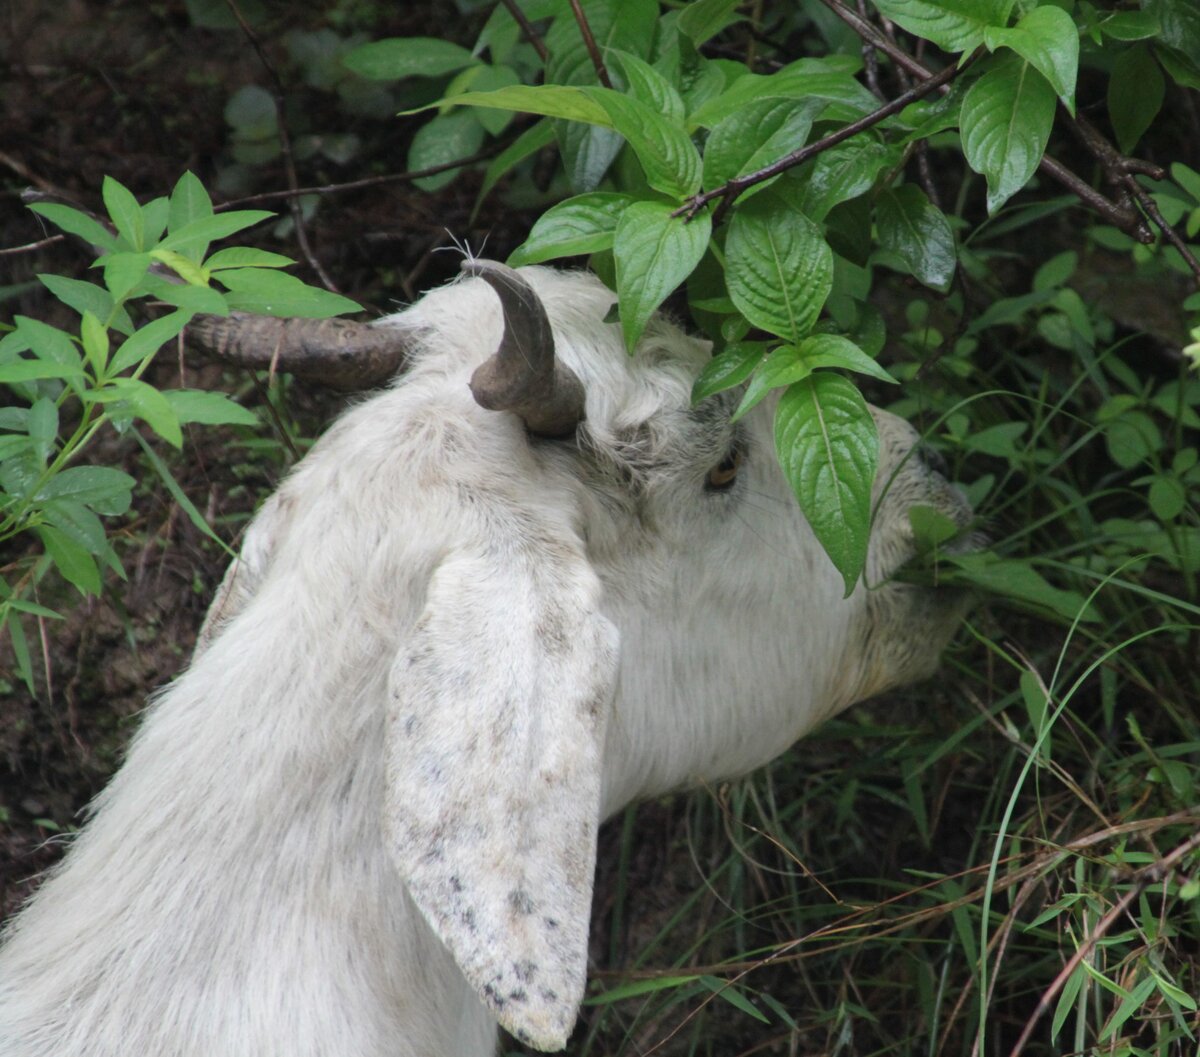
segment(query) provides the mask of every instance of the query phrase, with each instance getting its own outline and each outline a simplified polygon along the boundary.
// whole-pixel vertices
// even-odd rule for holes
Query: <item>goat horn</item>
[[[555,438],[571,436],[584,417],[584,389],[577,376],[556,359],[553,336],[544,307],[530,285],[513,269],[494,261],[470,259],[462,262],[461,269],[482,279],[494,289],[500,299],[504,320],[503,335],[497,352],[473,373],[470,384],[476,402],[488,410],[511,410],[523,420],[529,432],[537,436]]]
[[[237,314],[227,317],[200,314],[189,323],[186,335],[189,345],[226,364],[262,369],[277,369],[345,391],[363,390],[385,383],[402,369],[409,352],[409,340],[402,329],[340,319],[280,318]]]

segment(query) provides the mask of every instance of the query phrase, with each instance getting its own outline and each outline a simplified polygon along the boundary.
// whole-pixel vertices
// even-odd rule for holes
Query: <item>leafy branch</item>
[[[946,86],[980,57],[984,49],[979,48],[961,63],[948,66],[937,74],[931,75],[876,110],[813,143],[798,149],[757,171],[731,179],[717,188],[692,196],[687,203],[673,214],[691,219],[711,202],[720,198],[720,203],[713,215],[714,224],[720,223],[728,209],[739,196],[750,188],[808,161],[827,150],[876,125],[913,103]]]

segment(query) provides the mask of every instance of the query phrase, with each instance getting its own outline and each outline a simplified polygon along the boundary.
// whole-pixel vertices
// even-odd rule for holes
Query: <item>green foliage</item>
[[[117,180],[105,179],[102,196],[112,227],[64,204],[38,203],[30,208],[63,230],[90,243],[100,254],[94,262],[104,285],[52,275],[38,276],[47,289],[80,316],[74,333],[19,314],[11,324],[0,324],[0,381],[11,397],[0,410],[0,544],[29,533],[41,541],[42,553],[10,564],[0,582],[0,625],[8,629],[21,677],[32,688],[32,667],[21,616],[55,617],[55,612],[28,600],[31,592],[51,569],[84,595],[100,593],[104,569],[124,578],[123,567],[102,519],[124,515],[130,508],[135,479],[114,467],[80,464],[104,427],[139,437],[144,429],[179,449],[185,423],[258,425],[257,415],[221,394],[184,389],[160,390],[143,379],[158,350],[178,337],[196,312],[226,315],[232,310],[321,317],[357,309],[355,302],[307,285],[277,270],[293,262],[287,257],[245,246],[209,251],[210,244],[261,222],[273,214],[253,210],[215,213],[206,190],[191,173],[185,173],[169,196],[141,204]],[[150,297],[173,308],[167,314],[135,326],[128,307]],[[187,508],[200,529],[211,535],[208,525],[189,503]],[[151,463],[172,487],[168,468],[156,456]]]
[[[958,261],[955,224],[907,173],[903,161],[918,143],[945,143],[945,130],[958,129],[962,160],[987,180],[987,211],[993,214],[1034,179],[1054,126],[1057,99],[1073,114],[1080,57],[1112,52],[1111,108],[1121,144],[1136,142],[1158,109],[1157,94],[1123,91],[1131,77],[1158,74],[1160,46],[1146,44],[1136,21],[1098,18],[1089,7],[1072,14],[1061,6],[1015,6],[1012,0],[937,0],[875,5],[902,28],[951,54],[975,55],[946,99],[915,102],[899,114],[819,151],[807,165],[790,157],[878,109],[879,101],[860,84],[858,57],[842,54],[795,59],[766,74],[696,47],[736,23],[736,5],[711,1],[665,16],[653,0],[594,0],[585,10],[614,87],[601,86],[571,9],[549,0],[526,14],[543,19],[549,53],[538,83],[506,83],[491,90],[456,79],[436,101],[440,114],[417,134],[414,147],[437,138],[443,159],[479,149],[482,130],[460,145],[458,135],[476,120],[461,116],[497,110],[553,118],[567,181],[581,192],[548,210],[510,260],[525,264],[590,253],[598,273],[614,277],[626,343],[632,348],[648,316],[705,260],[726,286],[697,319],[716,341],[718,353],[754,328],[795,350],[818,326],[862,347],[875,318],[869,304],[874,272],[883,265],[905,272],[936,292],[950,291]],[[421,42],[391,40],[363,46],[347,58],[350,66],[379,79],[434,75],[412,59]],[[842,512],[867,519],[871,460],[833,460],[829,470],[852,501]],[[869,520],[850,526],[860,544],[849,549],[818,531],[849,587],[861,576]],[[475,70],[495,40],[512,41],[511,15],[497,7],[474,51],[439,49]],[[873,430],[862,401],[832,427],[853,451]],[[778,370],[765,354],[751,376],[780,388],[814,383]],[[825,496],[792,480],[810,522],[821,524]],[[1186,43],[1192,24],[1169,5],[1156,13]],[[807,432],[783,428],[776,433],[782,444],[816,444]],[[784,467],[809,465],[813,452],[780,450]],[[487,175],[490,188],[503,173],[494,165]],[[1128,433],[1134,422],[1126,417],[1114,431]],[[527,155],[518,151],[506,163],[519,166]]]
[[[533,154],[557,148],[562,173],[513,264],[583,257],[616,288],[625,343],[632,349],[650,312],[685,285],[694,321],[715,343],[693,398],[744,386],[739,414],[773,396],[778,454],[807,517],[849,590],[862,576],[878,442],[860,389],[921,425],[979,511],[993,545],[968,549],[949,520],[919,505],[908,514],[920,557],[908,577],[966,587],[1004,606],[1000,629],[986,613],[956,677],[980,712],[948,733],[846,720],[827,730],[852,742],[827,777],[788,758],[775,771],[798,796],[776,799],[772,776],[723,791],[697,842],[713,839],[705,885],[627,962],[633,977],[593,996],[598,1018],[578,1052],[611,1052],[652,1024],[677,1024],[674,1053],[744,1052],[768,1043],[805,1052],[1010,1052],[1022,1025],[1038,1027],[1025,1052],[1183,1053],[1194,1047],[1197,982],[1200,921],[1194,848],[1174,875],[1153,873],[1194,832],[1197,746],[1195,649],[1200,558],[1200,378],[1200,296],[1180,289],[1195,269],[1159,231],[1152,209],[1183,243],[1200,235],[1200,175],[1177,155],[1165,181],[1115,158],[1154,137],[1173,97],[1200,87],[1200,21],[1187,0],[1147,0],[1139,6],[1004,0],[873,0],[874,11],[898,27],[892,41],[927,69],[898,76],[886,51],[864,68],[860,37],[829,14],[839,5],[587,0],[582,5],[610,83],[605,83],[566,0],[523,5],[550,53],[513,83],[437,91],[409,112],[437,107],[431,128],[459,109],[540,117],[487,167],[484,194],[528,173]],[[798,864],[794,833],[804,831],[822,865],[848,858],[869,877],[890,834],[880,814],[927,844],[956,843],[950,861],[982,863],[963,879],[930,868],[923,884],[900,893],[875,880],[822,892]],[[1116,328],[1127,324],[1119,288],[1095,286],[1114,260],[1193,335],[1182,356],[1147,369]],[[1076,199],[1052,195],[1064,167],[1044,160],[1048,150],[1069,157],[1108,134],[1116,148],[1088,147],[1108,175],[1132,181],[1099,214],[1065,213]],[[974,786],[936,803],[921,783],[991,729],[999,744],[962,763]],[[498,4],[471,54],[478,64],[505,60],[490,44],[520,36],[506,8]],[[947,90],[885,103],[921,77],[940,77]],[[1152,694],[1153,735],[1133,721],[1133,701]],[[772,996],[794,988],[789,965],[801,965],[806,997],[786,1004]],[[1148,819],[1138,848],[1112,820]],[[1029,1017],[1039,995],[1049,1004],[1041,1027]],[[1069,846],[1090,817],[1098,834]],[[1040,627],[1018,654],[1009,642]],[[947,814],[969,837],[946,836]],[[1105,917],[1130,897],[1128,917]],[[731,828],[740,851],[724,851]]]

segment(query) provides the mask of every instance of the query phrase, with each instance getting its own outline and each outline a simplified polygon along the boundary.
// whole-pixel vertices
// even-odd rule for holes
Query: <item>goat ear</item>
[[[512,511],[489,521],[486,543],[454,549],[433,573],[424,611],[390,675],[387,824],[395,860],[413,899],[503,1027],[530,1046],[548,1051],[563,1048],[574,1024],[586,981],[588,928],[601,791],[601,754],[617,668],[617,630],[599,611],[600,585],[578,542],[537,523],[546,515]]]

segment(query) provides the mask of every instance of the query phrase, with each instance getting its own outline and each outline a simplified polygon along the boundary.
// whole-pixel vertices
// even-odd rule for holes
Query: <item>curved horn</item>
[[[559,438],[570,436],[584,417],[584,390],[576,374],[556,360],[553,335],[544,307],[529,284],[512,268],[494,261],[469,259],[462,262],[461,269],[482,279],[494,289],[500,299],[504,320],[503,334],[498,351],[474,372],[470,384],[476,402],[488,410],[509,410],[521,417],[530,433],[540,437]]]
[[[196,349],[224,363],[258,369],[277,369],[345,391],[363,390],[384,384],[403,368],[409,352],[409,340],[402,329],[339,319],[280,318],[236,313],[228,317],[198,315],[187,325],[186,340]]]

